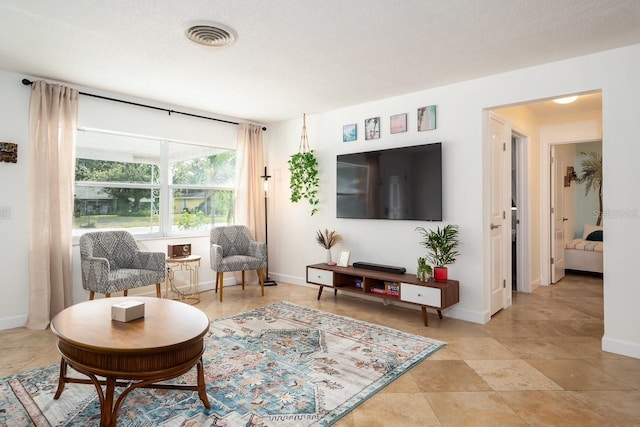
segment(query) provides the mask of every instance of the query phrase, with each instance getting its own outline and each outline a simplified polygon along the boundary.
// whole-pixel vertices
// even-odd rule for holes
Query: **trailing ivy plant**
[[[311,216],[318,212],[318,206],[319,202],[318,197],[319,178],[318,173],[318,162],[312,150],[305,152],[299,152],[291,156],[288,162],[291,176],[290,181],[291,196],[290,199],[292,202],[296,203],[303,199],[307,199],[312,208]]]

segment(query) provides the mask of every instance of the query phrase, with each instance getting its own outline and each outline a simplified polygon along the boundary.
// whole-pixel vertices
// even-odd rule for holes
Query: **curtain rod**
[[[229,121],[195,114],[177,111],[155,106],[138,103],[114,98],[97,95],[79,91],[79,94],[91,97],[137,106],[166,112],[170,115],[173,113],[192,117],[216,121],[236,125],[240,124],[237,122]],[[26,78],[22,80],[22,84],[26,86],[30,86],[34,83]],[[262,127],[263,132],[267,130],[266,127]]]

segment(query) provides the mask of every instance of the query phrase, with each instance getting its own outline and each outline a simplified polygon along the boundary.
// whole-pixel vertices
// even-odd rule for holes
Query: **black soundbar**
[[[399,274],[403,274],[407,271],[404,267],[400,267],[384,265],[370,263],[364,262],[354,262],[353,265],[354,268],[359,268],[372,270],[384,272],[389,273]]]

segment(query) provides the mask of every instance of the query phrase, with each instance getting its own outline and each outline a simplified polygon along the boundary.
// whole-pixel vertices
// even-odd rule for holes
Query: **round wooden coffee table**
[[[120,297],[87,301],[67,308],[54,317],[51,323],[52,332],[58,337],[58,347],[61,357],[59,385],[54,399],[59,399],[66,383],[93,384],[96,388],[101,407],[101,426],[115,426],[118,412],[126,396],[135,388],[151,388],[176,389],[197,391],[200,399],[206,408],[210,408],[204,380],[202,357],[204,350],[204,337],[209,328],[209,320],[203,312],[184,303],[163,299],[143,297]],[[145,305],[144,317],[127,323],[111,320],[111,306],[126,301],[143,301]],[[197,367],[197,385],[155,384],[180,376],[195,366]],[[88,379],[67,377],[67,365],[90,378]],[[114,393],[116,385],[126,387],[114,403]],[[101,381],[97,376],[106,378]]]

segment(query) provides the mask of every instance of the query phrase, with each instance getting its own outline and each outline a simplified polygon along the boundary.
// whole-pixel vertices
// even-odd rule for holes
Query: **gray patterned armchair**
[[[79,241],[81,260],[82,283],[83,288],[90,291],[90,300],[93,300],[95,292],[105,294],[108,298],[112,292],[124,291],[126,297],[128,289],[155,284],[157,297],[161,298],[161,282],[165,281],[166,268],[165,264],[166,256],[163,252],[156,252],[140,251],[133,236],[128,231],[120,230],[111,231],[91,232],[83,234]]]
[[[216,271],[216,278],[215,291],[218,292],[218,286],[220,286],[220,301],[223,301],[223,276],[224,272],[231,272],[242,271],[242,289],[244,290],[246,270],[257,270],[262,296],[264,296],[264,272],[267,266],[267,252],[266,243],[262,242],[256,242],[253,238],[248,228],[243,225],[234,225],[232,226],[224,226],[212,228],[210,234],[210,261],[212,270]]]

